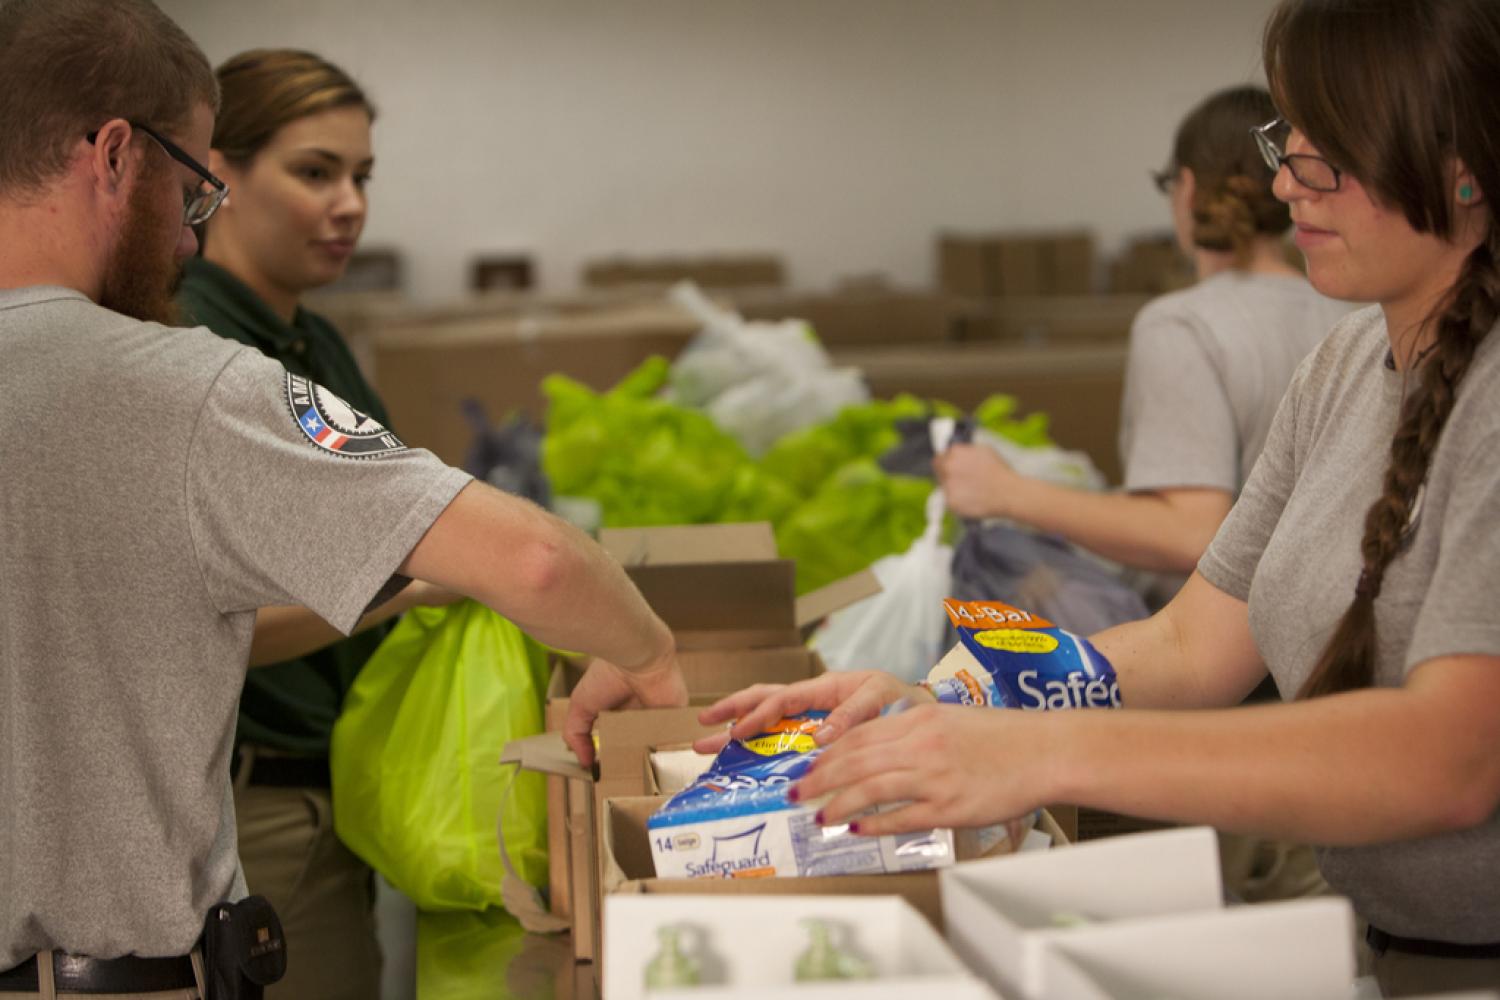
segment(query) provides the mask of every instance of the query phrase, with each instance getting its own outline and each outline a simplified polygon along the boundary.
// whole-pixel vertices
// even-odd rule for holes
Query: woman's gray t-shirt
[[[1200,487],[1221,489],[1236,497],[1254,466],[1279,403],[1297,367],[1352,306],[1324,297],[1301,277],[1225,271],[1190,288],[1154,299],[1133,321],[1121,419],[1120,443],[1126,491]]]
[[[1294,698],[1354,594],[1365,513],[1379,494],[1404,390],[1418,378],[1387,367],[1388,340],[1382,311],[1372,306],[1343,320],[1299,369],[1282,403],[1257,466],[1198,569],[1209,583],[1248,603],[1252,635],[1284,698]],[[1399,687],[1414,668],[1434,658],[1459,654],[1500,655],[1500,390],[1500,333],[1492,332],[1481,344],[1430,463],[1423,499],[1405,548],[1387,570],[1375,608],[1378,647],[1375,674],[1379,686]],[[1462,943],[1500,941],[1500,817],[1499,813],[1471,830],[1373,846],[1318,849],[1320,865],[1329,884],[1351,898],[1362,915],[1390,934]]]

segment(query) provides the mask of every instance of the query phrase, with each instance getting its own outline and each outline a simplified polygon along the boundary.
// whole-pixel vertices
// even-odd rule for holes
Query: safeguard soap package
[[[949,866],[960,857],[984,856],[1008,841],[1012,850],[1025,831],[998,825],[971,832],[978,842],[966,848],[956,843],[953,830],[939,829],[877,837],[852,835],[845,824],[822,826],[815,821],[818,803],[791,803],[789,788],[808,772],[820,751],[812,737],[827,713],[811,712],[785,719],[766,732],[725,746],[708,770],[651,816],[647,825],[658,878],[745,878],[863,874],[915,871]],[[964,705],[1046,710],[1119,706],[1119,694],[1112,665],[1086,640],[1022,610],[999,602],[945,601],[944,605],[962,640],[929,675],[930,688],[939,701]]]
[[[950,865],[957,859],[953,830],[940,829],[877,838],[851,835],[846,824],[823,826],[816,822],[817,803],[795,804],[786,797],[790,787],[808,771],[819,753],[811,735],[827,714],[819,712],[788,718],[753,738],[731,742],[698,780],[674,796],[647,821],[656,876],[666,878],[749,878],[869,874],[923,870]],[[1007,838],[1003,827],[991,830],[981,852]]]

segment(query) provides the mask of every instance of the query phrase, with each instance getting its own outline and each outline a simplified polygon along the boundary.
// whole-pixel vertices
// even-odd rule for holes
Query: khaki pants
[[[1372,958],[1374,972],[1384,997],[1395,998],[1467,990],[1500,990],[1500,959],[1456,959],[1429,957],[1390,950],[1377,957],[1366,947],[1364,952]]]
[[[79,993],[71,991],[57,992],[53,980],[53,963],[51,950],[38,953],[38,976],[40,989],[35,992],[21,992],[0,990],[0,1000],[9,1000],[13,998],[37,998],[41,1000],[71,1000],[75,998],[90,1000],[202,1000],[205,979],[200,953],[195,949],[191,957],[198,988],[140,993]]]
[[[331,799],[327,790],[236,785],[235,798],[240,854],[250,892],[265,896],[276,909],[285,930],[288,964],[284,979],[264,992],[267,1000],[378,1000],[382,960],[375,931],[372,872],[337,839],[333,831]]]

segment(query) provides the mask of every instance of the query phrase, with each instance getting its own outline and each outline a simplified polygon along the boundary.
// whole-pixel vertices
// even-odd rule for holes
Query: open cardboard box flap
[[[501,764],[515,764],[521,769],[575,780],[588,781],[592,780],[591,772],[582,766],[570,748],[566,745],[560,732],[548,732],[511,741],[504,746],[500,760]]]
[[[807,632],[830,613],[880,591],[875,575],[866,570],[797,598],[794,562],[778,557],[770,524],[756,522],[739,524],[686,525],[601,530],[600,545],[620,562],[652,607],[673,630],[681,650],[767,647],[799,645]]]

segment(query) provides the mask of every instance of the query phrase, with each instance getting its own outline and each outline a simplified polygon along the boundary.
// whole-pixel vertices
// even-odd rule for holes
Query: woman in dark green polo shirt
[[[300,305],[304,293],[339,278],[356,244],[366,217],[365,187],[372,168],[370,129],[375,111],[361,90],[344,72],[308,52],[258,50],[236,56],[216,70],[223,99],[212,142],[211,170],[229,183],[232,193],[203,235],[203,256],[189,260],[178,300],[186,320],[261,350],[294,373],[306,376],[387,427],[388,415],[335,327]],[[413,605],[445,603],[452,595],[415,583],[361,622],[361,631],[346,640],[305,608],[267,608],[258,614],[251,664],[272,664],[249,672],[241,703],[237,735],[236,802],[240,851],[249,887],[275,904],[285,926],[291,959],[287,977],[267,995],[284,1000],[378,997],[380,955],[374,932],[371,872],[333,836],[328,754],[331,729],[354,677],[389,629],[383,622]]]

